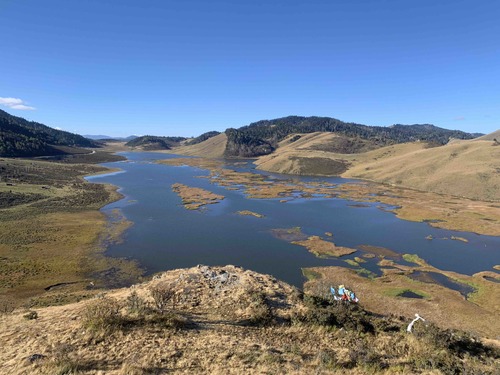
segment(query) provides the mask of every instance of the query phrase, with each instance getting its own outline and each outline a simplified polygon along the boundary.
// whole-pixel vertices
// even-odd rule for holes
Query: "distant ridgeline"
[[[188,138],[182,137],[173,137],[153,136],[147,135],[145,136],[138,137],[126,143],[127,146],[134,147],[140,147],[145,150],[170,150],[172,147],[177,146],[183,141]]]
[[[54,129],[42,124],[11,115],[4,111],[0,110],[0,156],[9,157],[21,157],[46,156],[66,154],[69,150],[64,147],[99,147],[99,143],[93,141],[82,136],[64,131]]]
[[[430,124],[416,125],[394,125],[389,127],[375,126],[369,126],[353,123],[347,123],[333,118],[323,117],[310,117],[290,116],[272,120],[264,120],[256,122],[238,129],[230,128],[226,130],[227,142],[225,156],[232,157],[253,157],[272,153],[277,147],[279,142],[291,134],[296,133],[329,132],[333,132],[354,138],[368,139],[380,147],[392,144],[415,141],[419,140],[440,145],[446,144],[450,138],[465,139],[472,139],[482,134],[472,134],[460,131],[443,129]]]

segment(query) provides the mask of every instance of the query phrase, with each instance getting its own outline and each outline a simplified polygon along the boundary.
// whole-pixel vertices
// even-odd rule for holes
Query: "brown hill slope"
[[[223,155],[226,147],[227,141],[227,137],[225,133],[221,133],[202,142],[194,145],[176,147],[172,149],[171,153],[189,156],[196,156],[210,158],[221,158]]]
[[[492,140],[497,139],[500,143],[500,129],[496,131],[485,135],[475,139],[476,140]]]
[[[357,305],[340,302],[330,302],[320,297],[304,297],[292,287],[271,277],[232,266],[218,267],[199,266],[190,269],[174,270],[155,277],[150,282],[111,292],[105,297],[70,305],[44,308],[28,313],[20,312],[1,316],[0,323],[0,374],[60,374],[67,373],[90,374],[161,374],[166,373],[209,374],[288,373],[300,374],[323,373],[339,374],[349,371],[355,374],[369,373],[418,373],[432,370],[436,373],[494,373],[497,349],[487,347],[463,334],[445,332],[432,325],[416,324],[412,335],[404,332],[409,319],[382,318],[370,315]]]
[[[495,147],[491,141],[473,140],[455,142],[441,147],[427,148],[425,144],[420,142],[394,145],[370,151],[355,154],[338,153],[321,150],[322,146],[336,138],[334,133],[314,133],[301,136],[299,140],[291,143],[288,137],[273,154],[259,158],[256,162],[258,169],[281,173],[311,175],[338,175],[364,179],[427,191],[485,200],[500,200],[500,147]]]
[[[429,191],[481,200],[500,200],[500,147],[494,147],[491,141],[473,141],[464,141],[439,147],[419,150],[402,154],[390,155],[376,160],[368,161],[355,165],[342,176],[366,179]]]

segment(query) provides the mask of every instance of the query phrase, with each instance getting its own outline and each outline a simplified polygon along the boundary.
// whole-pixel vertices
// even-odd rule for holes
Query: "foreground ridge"
[[[127,288],[111,291],[97,298],[69,305],[48,307],[31,311],[19,311],[2,316],[0,336],[5,348],[0,355],[0,369],[2,373],[146,374],[179,373],[341,373],[347,370],[357,373],[374,373],[397,372],[416,373],[433,370],[437,373],[472,371],[494,374],[498,351],[463,333],[444,331],[430,324],[416,323],[411,334],[406,333],[407,319],[374,316],[357,305],[331,301],[318,295],[304,294],[297,289],[268,275],[264,275],[234,266],[214,267],[198,266],[188,269],[179,269],[156,275],[150,281]]]

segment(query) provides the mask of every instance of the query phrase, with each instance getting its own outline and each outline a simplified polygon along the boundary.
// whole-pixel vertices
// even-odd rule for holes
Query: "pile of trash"
[[[330,287],[330,291],[332,295],[334,300],[339,301],[343,301],[355,303],[358,303],[359,301],[354,292],[348,289],[343,285],[339,285],[338,289],[337,290],[332,286]]]

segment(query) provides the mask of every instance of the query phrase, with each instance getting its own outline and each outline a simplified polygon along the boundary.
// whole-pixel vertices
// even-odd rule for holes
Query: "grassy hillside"
[[[476,139],[479,140],[489,140],[493,141],[496,139],[499,143],[500,141],[500,130],[498,130],[489,134],[484,135]]]
[[[364,161],[351,167],[343,176],[361,178],[434,192],[459,196],[482,200],[500,200],[500,147],[495,147],[492,141],[477,141],[464,141],[436,148],[416,150],[402,154],[396,154]]]
[[[272,277],[232,266],[218,267],[199,266],[189,269],[174,270],[154,277],[152,281],[108,293],[104,296],[74,304],[16,312],[3,316],[0,322],[0,339],[4,344],[0,356],[0,373],[59,374],[68,373],[91,374],[150,374],[170,373],[217,374],[280,373],[309,374],[318,373],[341,374],[348,372],[356,374],[432,373],[436,374],[465,373],[493,374],[497,369],[499,349],[485,345],[467,333],[440,329],[430,322],[417,322],[411,334],[406,333],[406,326],[412,318],[386,317],[371,314],[358,305],[333,301],[324,297],[324,290],[317,294],[312,290],[305,295],[296,289]]]
[[[292,134],[300,133],[304,134],[318,132],[329,132],[356,140],[358,139],[365,140],[378,147],[399,143],[418,141],[423,141],[440,145],[445,144],[451,139],[471,139],[480,135],[467,133],[461,131],[444,129],[428,124],[404,125],[399,124],[386,127],[378,126],[370,126],[352,123],[347,123],[330,117],[312,117],[290,116],[271,120],[264,120],[236,129],[231,128],[226,130],[228,141],[225,152],[225,156],[232,157],[252,157],[270,154],[278,147],[278,143]]]
[[[298,140],[292,141],[296,136],[290,136],[280,143],[280,147],[272,154],[259,158],[256,163],[259,169],[282,173],[309,175],[330,175],[334,174],[350,177],[360,178],[433,192],[486,200],[500,200],[500,177],[499,173],[500,147],[496,147],[494,141],[474,140],[453,142],[444,146],[429,148],[426,143],[420,142],[393,145],[366,152],[356,153],[342,153],[326,151],[329,144],[338,139],[337,135],[330,133],[314,133],[300,136]],[[334,169],[338,173],[329,173]]]
[[[211,137],[201,142],[192,145],[182,146],[174,148],[172,152],[178,154],[189,156],[196,156],[210,158],[219,158],[223,157],[227,142],[227,135],[223,133],[218,135]]]

